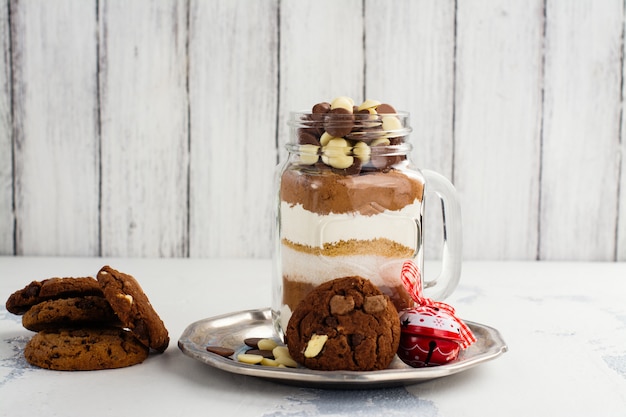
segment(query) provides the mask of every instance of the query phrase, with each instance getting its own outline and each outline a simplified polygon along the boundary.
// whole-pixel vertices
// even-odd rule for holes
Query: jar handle
[[[433,193],[437,195],[441,202],[443,221],[443,241],[441,270],[437,278],[431,281],[424,281],[423,285],[428,297],[437,300],[442,300],[449,296],[455,289],[460,279],[462,256],[462,227],[460,203],[456,190],[452,183],[442,175],[436,172],[428,170],[422,170],[425,180],[425,193]]]

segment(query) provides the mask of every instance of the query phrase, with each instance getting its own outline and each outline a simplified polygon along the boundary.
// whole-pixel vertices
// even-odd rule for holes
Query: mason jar
[[[461,220],[458,199],[454,188],[448,180],[435,172],[416,168],[411,160],[410,125],[408,112],[378,110],[334,112],[325,107],[322,111],[294,112],[289,116],[290,135],[286,147],[289,156],[276,170],[276,214],[272,314],[276,332],[281,338],[292,313],[309,292],[323,282],[347,276],[358,276],[368,279],[391,299],[398,311],[413,306],[414,302],[402,283],[400,276],[403,263],[409,259],[417,265],[426,297],[442,300],[453,291],[459,281],[461,256]],[[441,269],[437,277],[429,281],[423,279],[423,225],[425,197],[432,194],[441,201],[444,233]]]

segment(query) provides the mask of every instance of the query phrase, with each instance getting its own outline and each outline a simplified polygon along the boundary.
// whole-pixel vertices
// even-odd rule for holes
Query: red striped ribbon
[[[477,340],[469,327],[460,319],[455,314],[455,309],[448,304],[430,299],[423,296],[423,292],[421,274],[416,264],[412,260],[404,261],[401,272],[401,279],[406,289],[418,306],[424,306],[438,309],[447,312],[451,317],[460,327],[461,336],[463,340],[460,344],[464,350]]]

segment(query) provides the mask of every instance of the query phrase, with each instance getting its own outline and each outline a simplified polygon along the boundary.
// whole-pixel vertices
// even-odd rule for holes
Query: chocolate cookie
[[[98,282],[93,277],[65,278],[54,277],[40,281],[33,281],[22,289],[11,294],[6,302],[6,308],[9,312],[19,315],[24,314],[30,307],[47,300],[91,295],[98,296],[103,296],[102,291]]]
[[[286,339],[290,354],[297,362],[308,368],[319,370],[341,370],[364,371],[387,369],[397,351],[400,338],[400,324],[397,311],[390,299],[368,280],[360,277],[346,277],[333,280],[320,285],[307,295],[298,306],[290,318],[286,332]]]
[[[137,338],[143,343],[156,351],[163,352],[169,344],[169,337],[168,332],[159,316],[153,308],[138,282],[130,275],[118,271],[108,266],[104,266],[97,274],[97,279],[101,286],[105,297],[124,326],[130,329]]]
[[[121,327],[121,323],[104,297],[98,296],[87,296],[83,297],[78,297],[62,299],[56,299],[44,301],[33,306],[22,316],[22,323],[25,328],[34,331],[38,331],[83,326],[91,327],[97,325],[104,325],[117,326]]]
[[[83,329],[48,331],[43,331],[35,334],[27,344],[24,353],[26,359],[30,364],[47,369],[67,371],[112,369],[134,365],[142,362],[147,358],[149,351],[148,347],[138,341],[130,332],[120,328],[104,328],[90,329]]]

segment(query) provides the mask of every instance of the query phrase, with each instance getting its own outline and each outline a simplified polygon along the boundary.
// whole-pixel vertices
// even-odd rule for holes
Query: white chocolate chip
[[[329,165],[334,168],[339,169],[344,169],[348,168],[353,165],[354,161],[354,157],[350,156],[344,156],[329,157],[328,160],[328,165]]]
[[[128,303],[132,305],[133,303],[133,298],[131,295],[127,294],[120,293],[116,295],[118,298],[125,299]]]
[[[382,137],[384,138],[378,138],[372,141],[370,145],[373,147],[374,146],[380,146],[380,145],[384,146],[388,146],[390,145],[390,141],[388,138]]]
[[[300,153],[299,158],[300,156],[300,163],[307,165],[311,165],[316,164],[319,158],[318,154],[319,146],[310,144],[303,144],[305,145],[300,145],[299,149]]]
[[[300,153],[315,154],[317,154],[318,150],[320,147],[316,145],[310,144],[304,144],[299,146],[299,149]]]
[[[280,356],[275,359],[275,361],[280,365],[278,366],[283,365],[287,367],[294,368],[298,366],[296,361],[291,358],[290,356]]]
[[[297,367],[297,363],[291,356],[287,347],[285,346],[278,346],[271,351],[274,356],[275,360],[279,365],[277,366],[281,367],[280,365],[293,368]]]
[[[348,155],[350,150],[350,146],[347,140],[342,138],[332,138],[322,149],[323,154],[329,157],[338,156],[343,156]]]
[[[402,124],[398,118],[394,116],[386,116],[382,118],[382,126],[384,131],[392,131],[401,130],[402,128]]]
[[[351,113],[353,113],[354,101],[349,97],[344,96],[341,96],[337,97],[331,101],[331,110],[337,108],[343,108],[347,110]]]
[[[280,365],[276,360],[268,358],[263,358],[260,364],[264,366],[277,367]]]
[[[321,335],[313,334],[311,338],[307,344],[304,354],[305,358],[313,358],[320,354],[325,344],[328,339],[328,335]]]
[[[345,169],[349,167],[354,163],[354,158],[348,154],[350,154],[351,147],[349,142],[343,138],[333,138],[328,141],[327,145],[322,148],[322,161],[326,164],[337,169]]]
[[[262,339],[257,342],[258,349],[271,351],[276,347],[279,345],[273,340],[271,339]]]
[[[320,139],[320,143],[322,146],[326,146],[331,139],[334,139],[334,137],[325,131],[321,136]]]
[[[370,147],[364,142],[361,141],[357,142],[353,148],[353,154],[364,164],[368,162],[370,159],[371,151]]]
[[[254,354],[250,354],[242,353],[244,354],[239,354],[237,357],[238,361],[248,364],[252,364],[252,365],[261,363],[264,358],[263,356]]]
[[[366,99],[358,108],[359,111],[366,110],[366,109],[370,111],[370,114],[376,114],[376,109],[375,111],[376,106],[380,105],[382,103],[378,101],[370,99]]]
[[[301,154],[300,157],[300,163],[304,165],[313,165],[317,163],[319,159],[319,156],[315,154],[316,155],[308,154]]]
[[[278,346],[273,349],[272,348],[272,353],[275,358],[284,357],[282,356],[290,357],[289,349],[285,346]]]

